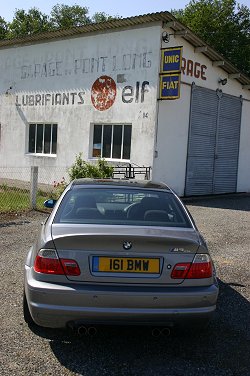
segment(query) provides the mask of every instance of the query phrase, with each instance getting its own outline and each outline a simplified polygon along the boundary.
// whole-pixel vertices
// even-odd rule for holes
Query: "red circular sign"
[[[115,100],[116,96],[116,84],[114,80],[110,77],[108,76],[101,76],[96,80],[92,86],[91,93],[91,99],[94,106],[97,110],[102,111],[109,109],[113,104]]]

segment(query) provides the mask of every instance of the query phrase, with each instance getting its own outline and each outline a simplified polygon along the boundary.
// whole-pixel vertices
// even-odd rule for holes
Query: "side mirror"
[[[46,200],[44,203],[44,206],[47,208],[53,208],[55,205],[57,201],[58,200],[53,199],[48,199],[50,200]]]

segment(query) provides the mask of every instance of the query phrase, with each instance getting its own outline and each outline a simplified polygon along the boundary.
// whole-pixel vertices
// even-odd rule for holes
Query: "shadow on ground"
[[[33,329],[35,334],[50,340],[51,349],[58,361],[67,369],[78,374],[95,376],[99,375],[120,376],[125,375],[138,376],[147,375],[186,376],[190,375],[250,376],[249,360],[250,356],[249,348],[250,342],[249,324],[250,320],[250,303],[229,285],[220,281],[220,293],[217,311],[214,318],[206,330],[198,332],[191,332],[173,331],[170,336],[152,337],[150,328],[140,327],[100,327],[95,337],[86,336],[80,337],[68,330],[56,330],[40,328]]]
[[[184,198],[183,200],[186,205],[206,207],[213,208],[217,208],[235,210],[246,211],[250,211],[250,194],[243,194],[241,195],[231,195],[225,196],[227,195],[219,196],[212,196],[208,198],[194,197],[196,198]]]

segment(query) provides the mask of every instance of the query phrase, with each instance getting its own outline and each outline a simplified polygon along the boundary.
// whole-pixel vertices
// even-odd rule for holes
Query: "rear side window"
[[[74,188],[66,193],[58,210],[54,219],[54,223],[98,224],[111,225],[159,226],[168,227],[183,227],[190,228],[192,226],[182,206],[176,198],[171,192],[140,189],[99,187],[100,188]]]

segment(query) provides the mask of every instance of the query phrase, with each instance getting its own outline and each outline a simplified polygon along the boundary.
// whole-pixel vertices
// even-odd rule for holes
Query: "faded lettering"
[[[122,101],[125,103],[132,103],[134,100],[136,104],[140,102],[143,103],[145,99],[145,93],[149,92],[149,90],[147,86],[149,86],[149,82],[147,81],[143,81],[141,87],[139,81],[137,81],[135,87],[133,87],[130,85],[124,87],[122,91]]]
[[[206,80],[206,74],[207,66],[203,64],[202,66],[199,62],[194,62],[193,60],[187,59],[183,57],[182,60],[182,65],[181,70],[183,74],[188,76],[197,78],[198,79]]]
[[[89,74],[95,74],[116,71],[128,71],[140,69],[149,69],[152,65],[152,52],[150,51],[139,53],[127,53],[119,55],[107,56],[90,56],[73,57],[73,55],[64,59],[61,55],[59,60],[52,60],[52,56],[45,56],[51,61],[37,62],[30,64],[25,64],[20,66],[21,76],[21,80],[29,79],[34,78],[34,79],[66,76],[72,74],[78,75]]]
[[[85,91],[83,90],[76,92],[57,92],[28,94],[16,95],[16,105],[21,106],[56,106],[79,105],[85,104]],[[115,103],[117,92],[116,83],[111,76],[100,76],[93,84],[91,89],[90,96],[93,105],[97,110],[102,111],[109,109]],[[136,81],[134,85],[126,85],[121,90],[121,96],[122,102],[126,104],[135,103],[144,103],[145,99],[150,91],[150,86],[149,81]],[[163,85],[168,88],[176,87],[175,81],[170,82],[164,82]],[[148,113],[144,112],[142,117],[147,118],[148,117]]]
[[[122,101],[125,103],[131,103],[133,101],[134,89],[133,87],[129,85],[130,86],[125,86],[122,91]]]
[[[49,93],[25,95],[16,95],[16,105],[29,106],[46,106],[50,105],[54,106],[61,105],[65,105],[84,104],[84,97],[85,93],[86,92],[83,91],[79,92],[70,92],[64,93],[66,92],[58,93]]]

